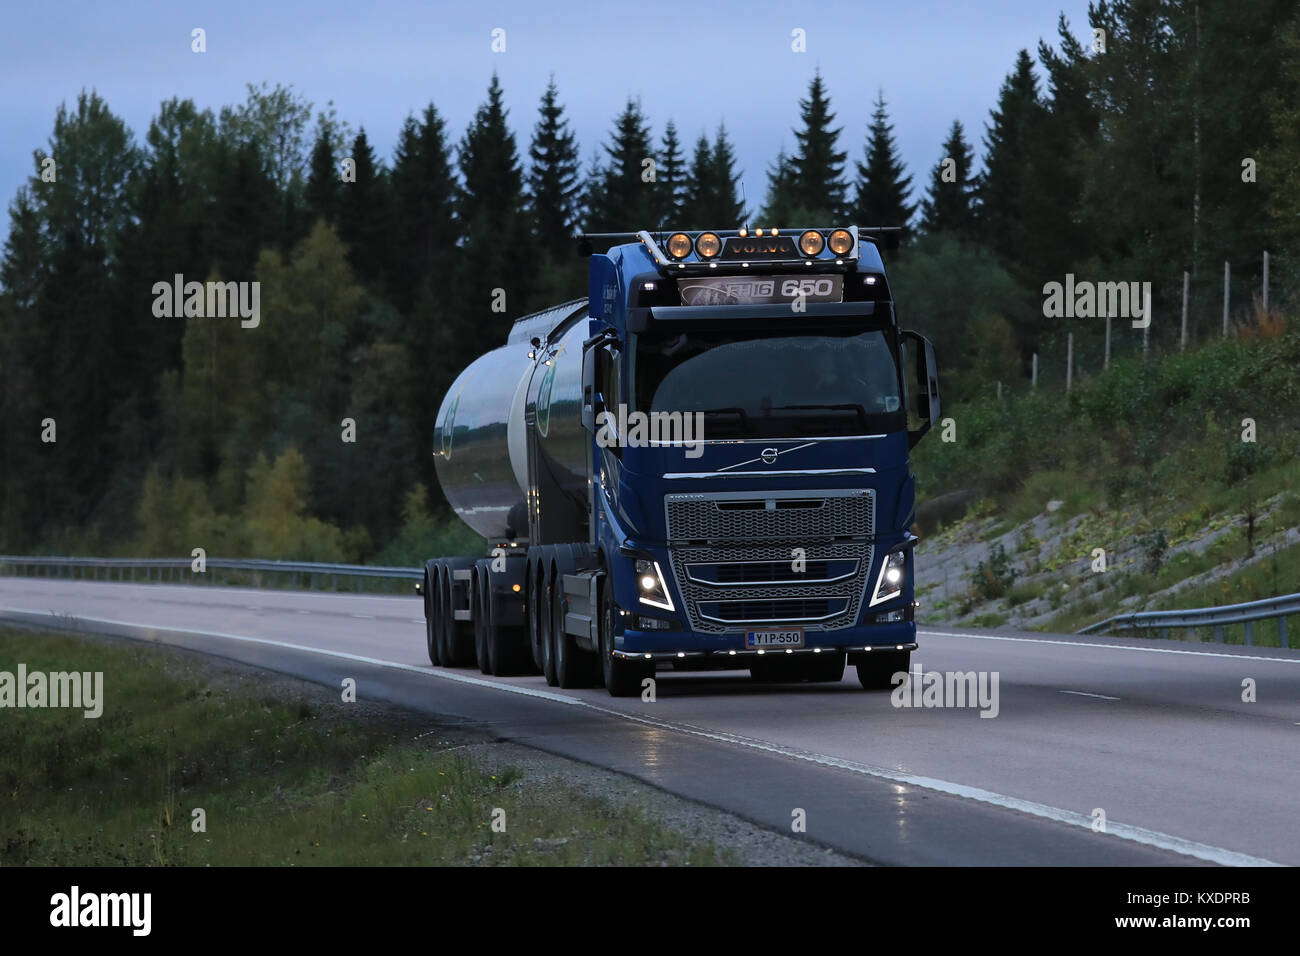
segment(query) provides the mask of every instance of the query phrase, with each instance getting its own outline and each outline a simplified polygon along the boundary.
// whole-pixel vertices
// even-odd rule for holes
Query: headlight
[[[676,259],[682,259],[689,255],[693,247],[690,239],[685,233],[677,233],[670,236],[667,243],[667,251],[669,255]]]
[[[828,244],[832,252],[838,255],[843,255],[849,252],[852,248],[853,243],[852,236],[847,230],[841,229],[832,231],[829,237]]]
[[[639,600],[642,604],[670,611],[674,610],[674,606],[668,593],[665,581],[658,562],[647,559],[636,559],[635,567]]]
[[[901,595],[905,581],[906,561],[907,550],[898,550],[887,555],[878,576],[875,592],[869,606],[874,606],[897,597]]]
[[[803,254],[807,256],[816,256],[822,251],[824,244],[824,240],[821,234],[814,230],[808,230],[802,234],[799,240],[799,247]]]
[[[711,259],[718,255],[722,246],[721,241],[716,234],[707,232],[700,235],[696,240],[695,247],[697,254],[704,259]]]

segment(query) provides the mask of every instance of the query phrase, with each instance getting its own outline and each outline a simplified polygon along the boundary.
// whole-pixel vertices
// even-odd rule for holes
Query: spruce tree
[[[1015,66],[1002,85],[985,137],[985,171],[980,182],[980,201],[985,239],[1019,279],[1024,273],[1015,267],[1032,242],[1024,227],[1026,209],[1024,196],[1030,161],[1032,140],[1041,134],[1044,114],[1032,61],[1027,51],[1022,49],[1018,54]]]
[[[675,125],[670,119],[666,125],[657,166],[656,189],[658,196],[658,214],[655,226],[662,229],[678,228],[677,220],[681,209],[686,173],[681,147]]]
[[[797,218],[802,222],[811,222],[814,213],[809,211],[795,217],[793,174],[787,152],[782,148],[773,162],[766,171],[767,181],[767,193],[764,205],[759,214],[760,221],[757,225],[791,223]]]
[[[962,124],[954,119],[947,139],[943,145],[941,158],[932,171],[927,195],[921,204],[921,230],[928,234],[945,234],[961,242],[970,242],[976,239],[976,217],[975,196],[977,184],[973,168],[974,158],[973,151],[966,140]]]
[[[1032,249],[1024,250],[1026,275],[1060,277],[1068,272],[1081,270],[1098,247],[1091,217],[1086,214],[1084,193],[1089,156],[1096,152],[1099,123],[1097,108],[1089,97],[1089,63],[1085,48],[1073,35],[1063,14],[1058,20],[1059,52],[1040,41],[1037,54],[1046,76],[1045,113],[1040,133],[1030,139],[1029,174],[1022,197],[1027,223],[1035,239]]]
[[[318,127],[311,155],[305,194],[308,214],[313,219],[320,219],[331,225],[337,224],[340,195],[340,173],[339,162],[334,153],[332,132],[323,121]]]
[[[40,320],[39,306],[48,277],[48,250],[30,184],[20,188],[10,208],[10,228],[0,266],[0,281],[5,291],[0,297],[0,521],[0,552],[21,554],[35,544],[45,512],[42,506],[45,470],[49,467],[42,453],[46,448],[30,425],[44,418],[53,350],[57,348],[55,331]]]
[[[906,240],[909,231],[907,227],[916,207],[910,201],[911,177],[907,175],[894,138],[882,91],[877,95],[865,150],[865,162],[857,162],[857,189],[855,202],[851,214],[853,224],[861,226],[902,226],[901,239]]]
[[[807,221],[770,223],[774,225],[790,227],[830,225],[840,220],[846,209],[846,186],[843,176],[846,153],[837,149],[838,141],[842,128],[831,128],[835,118],[821,74],[816,72],[810,84],[808,98],[799,102],[803,128],[795,131],[797,150],[789,159],[789,214],[804,217]]]
[[[658,228],[659,221],[655,187],[657,183],[646,180],[648,165],[646,161],[654,158],[649,125],[637,101],[629,99],[624,109],[617,118],[610,144],[605,146],[606,161],[597,165],[587,187],[587,232],[621,232]]]
[[[533,275],[515,265],[521,249],[528,248],[528,227],[524,214],[523,175],[514,136],[508,127],[499,78],[493,74],[486,100],[478,109],[458,147],[458,161],[463,182],[457,193],[457,213],[463,238],[456,275],[456,307],[461,320],[454,350],[465,364],[497,343],[509,319],[527,310]],[[500,289],[504,294],[504,312],[496,311],[502,305]]]
[[[503,95],[498,76],[494,73],[489,86],[487,101],[479,107],[458,147],[458,161],[463,183],[457,194],[457,214],[467,235],[477,224],[487,224],[497,228],[514,228],[523,210],[522,173],[514,137],[507,124],[507,113],[503,104]]]
[[[736,192],[739,176],[734,168],[735,160],[734,150],[726,134],[725,126],[720,124],[712,145],[704,134],[697,140],[689,170],[686,176],[681,216],[684,228],[732,229],[742,225],[745,215],[744,204],[737,199]]]
[[[387,178],[370,145],[363,126],[352,143],[349,157],[353,164],[351,181],[340,182],[338,226],[339,236],[348,248],[349,260],[356,274],[369,289],[375,289],[383,274],[389,256],[391,228]]]
[[[442,286],[450,274],[457,239],[453,210],[455,180],[450,160],[444,122],[431,102],[419,121],[409,116],[400,133],[391,177],[394,206],[394,236],[390,298],[403,312],[409,312],[423,286]]]
[[[559,242],[573,234],[578,216],[578,200],[580,191],[578,150],[575,138],[564,115],[564,108],[558,103],[558,92],[553,76],[542,98],[539,118],[535,127],[529,151],[530,165],[528,173],[529,201],[534,235],[542,247],[549,243]]]

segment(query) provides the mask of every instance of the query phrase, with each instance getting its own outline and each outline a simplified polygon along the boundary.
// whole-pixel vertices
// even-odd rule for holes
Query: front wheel
[[[599,643],[603,681],[608,693],[614,697],[636,696],[641,690],[643,681],[647,678],[653,678],[654,666],[652,662],[629,660],[615,656],[613,652],[616,612],[611,583],[607,577],[601,581],[600,594]]]
[[[812,682],[825,682],[838,683],[842,681],[846,664],[846,656],[844,652],[825,651],[813,655],[806,660],[806,679]]]
[[[856,665],[858,680],[864,690],[883,690],[892,688],[895,684],[893,678],[896,673],[906,673],[910,666],[911,651],[893,651],[884,653],[876,652],[864,652]]]

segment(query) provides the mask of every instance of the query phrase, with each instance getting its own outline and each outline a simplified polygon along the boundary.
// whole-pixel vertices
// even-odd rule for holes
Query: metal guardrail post
[[[1224,643],[1224,628],[1220,625],[1218,625],[1213,628],[1214,641],[1221,644]]]
[[[1245,621],[1245,644],[1248,646],[1254,646],[1254,621]]]
[[[1284,615],[1277,617],[1278,625],[1278,630],[1279,646],[1282,648],[1289,648],[1287,625],[1287,617]]]

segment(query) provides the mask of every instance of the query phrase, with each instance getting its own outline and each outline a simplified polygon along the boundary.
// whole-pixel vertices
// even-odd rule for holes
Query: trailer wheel
[[[911,651],[898,651],[885,653],[871,652],[861,655],[856,666],[858,680],[864,690],[885,690],[894,687],[892,678],[895,673],[909,671]]]
[[[616,610],[612,586],[606,578],[600,584],[599,644],[602,674],[605,688],[612,697],[635,696],[641,692],[643,679],[653,678],[654,668],[653,662],[631,661],[615,656],[613,644]]]
[[[433,593],[430,589],[430,582],[428,568],[426,568],[424,576],[424,640],[425,648],[429,653],[429,661],[434,667],[438,667],[438,631],[434,623],[437,616],[434,611]]]
[[[441,565],[441,589],[442,613],[440,617],[441,626],[440,655],[442,667],[454,667],[453,644],[455,631],[454,610],[454,586],[450,565],[445,563]]]
[[[429,647],[429,657],[433,666],[443,666],[443,608],[442,593],[443,589],[441,567],[436,563],[431,563],[429,570],[428,600],[429,606],[427,619],[428,625],[427,631]]]

